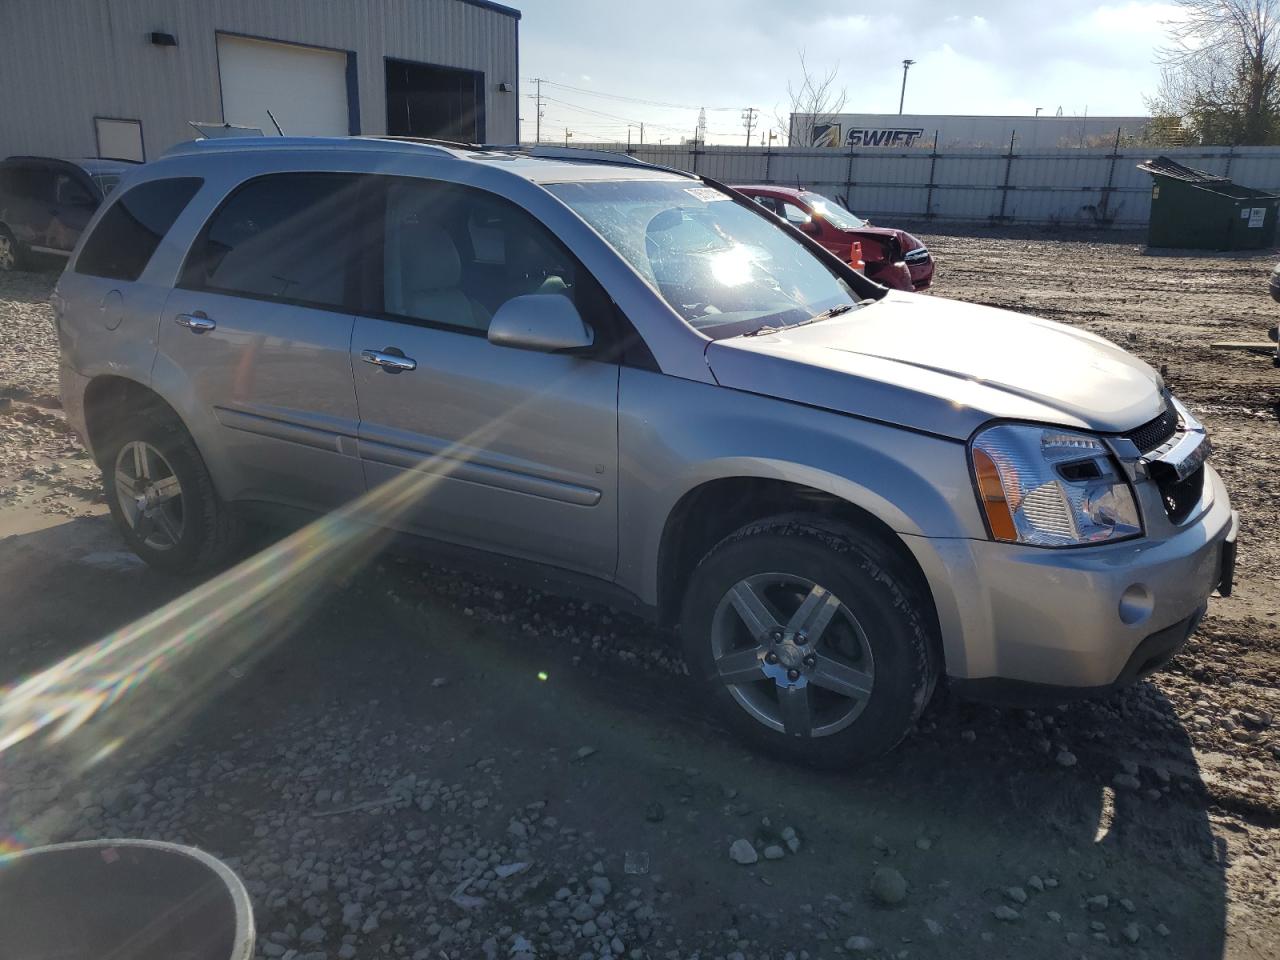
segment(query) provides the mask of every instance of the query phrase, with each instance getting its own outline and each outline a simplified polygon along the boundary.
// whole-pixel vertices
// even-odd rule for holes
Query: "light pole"
[[[1034,117],[1035,115],[1036,119],[1044,108],[1042,107],[1036,107]]]
[[[907,80],[907,76],[909,69],[916,61],[909,59],[903,59],[903,77],[898,115],[903,115],[903,110],[905,99],[905,91]]]

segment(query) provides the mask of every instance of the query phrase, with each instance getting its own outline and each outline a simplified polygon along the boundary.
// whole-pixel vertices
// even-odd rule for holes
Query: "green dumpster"
[[[1280,208],[1280,196],[1235,184],[1228,178],[1187,167],[1167,157],[1160,157],[1139,164],[1138,168],[1152,175],[1153,185],[1148,240],[1149,246],[1187,249],[1238,250],[1268,248],[1274,245]]]

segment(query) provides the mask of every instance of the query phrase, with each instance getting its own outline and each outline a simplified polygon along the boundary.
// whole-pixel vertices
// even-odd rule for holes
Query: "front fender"
[[[619,439],[620,457],[619,498],[620,550],[618,573],[620,583],[648,603],[657,603],[660,547],[667,519],[685,494],[713,480],[747,477],[782,481],[819,490],[864,509],[901,535],[935,537],[985,537],[971,485],[964,445],[956,441],[771,398],[626,368],[620,382]]]

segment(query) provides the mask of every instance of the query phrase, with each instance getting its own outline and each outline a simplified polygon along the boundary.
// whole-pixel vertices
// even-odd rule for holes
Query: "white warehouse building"
[[[272,136],[277,124],[288,135],[382,134],[431,137],[470,142],[515,142],[518,138],[518,10],[489,0],[3,0],[0,4],[0,73],[3,77],[4,105],[0,112],[0,157],[13,154],[152,160],[173,144],[200,136],[193,123],[216,135],[219,127],[253,128]]]
[[[790,118],[790,142],[793,146],[874,149],[932,148],[936,133],[938,149],[975,148],[1009,148],[1011,137],[1017,150],[1055,150],[1070,148],[1112,146],[1119,130],[1122,143],[1144,135],[1151,121],[1149,117],[1024,115],[1020,116],[861,114],[849,113],[821,115],[795,113]]]

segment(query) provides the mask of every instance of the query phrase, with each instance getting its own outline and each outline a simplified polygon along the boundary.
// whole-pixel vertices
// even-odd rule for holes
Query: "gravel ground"
[[[391,552],[300,583],[241,619],[219,624],[145,674],[122,673],[116,703],[64,738],[31,737],[0,755],[0,838],[20,847],[76,837],[140,836],[194,843],[226,859],[244,878],[253,898],[260,957],[803,959],[827,957],[1280,957],[1280,731],[1280,641],[1274,544],[1277,373],[1263,359],[1210,351],[1211,339],[1257,339],[1275,315],[1264,286],[1270,257],[1158,258],[1117,240],[974,233],[928,236],[939,262],[938,294],[1030,311],[1105,334],[1166,369],[1170,383],[1206,421],[1244,526],[1236,598],[1214,601],[1205,627],[1162,675],[1107,700],[1042,711],[1001,711],[939,698],[896,754],[851,775],[815,774],[744,753],[703,711],[668,637],[625,614],[435,568]],[[67,431],[56,401],[56,343],[46,302],[53,275],[0,277],[0,538],[0,610],[5,611],[0,682],[10,682],[166,605],[180,621],[204,593],[200,585],[163,579],[134,564],[109,529],[92,468]]]

